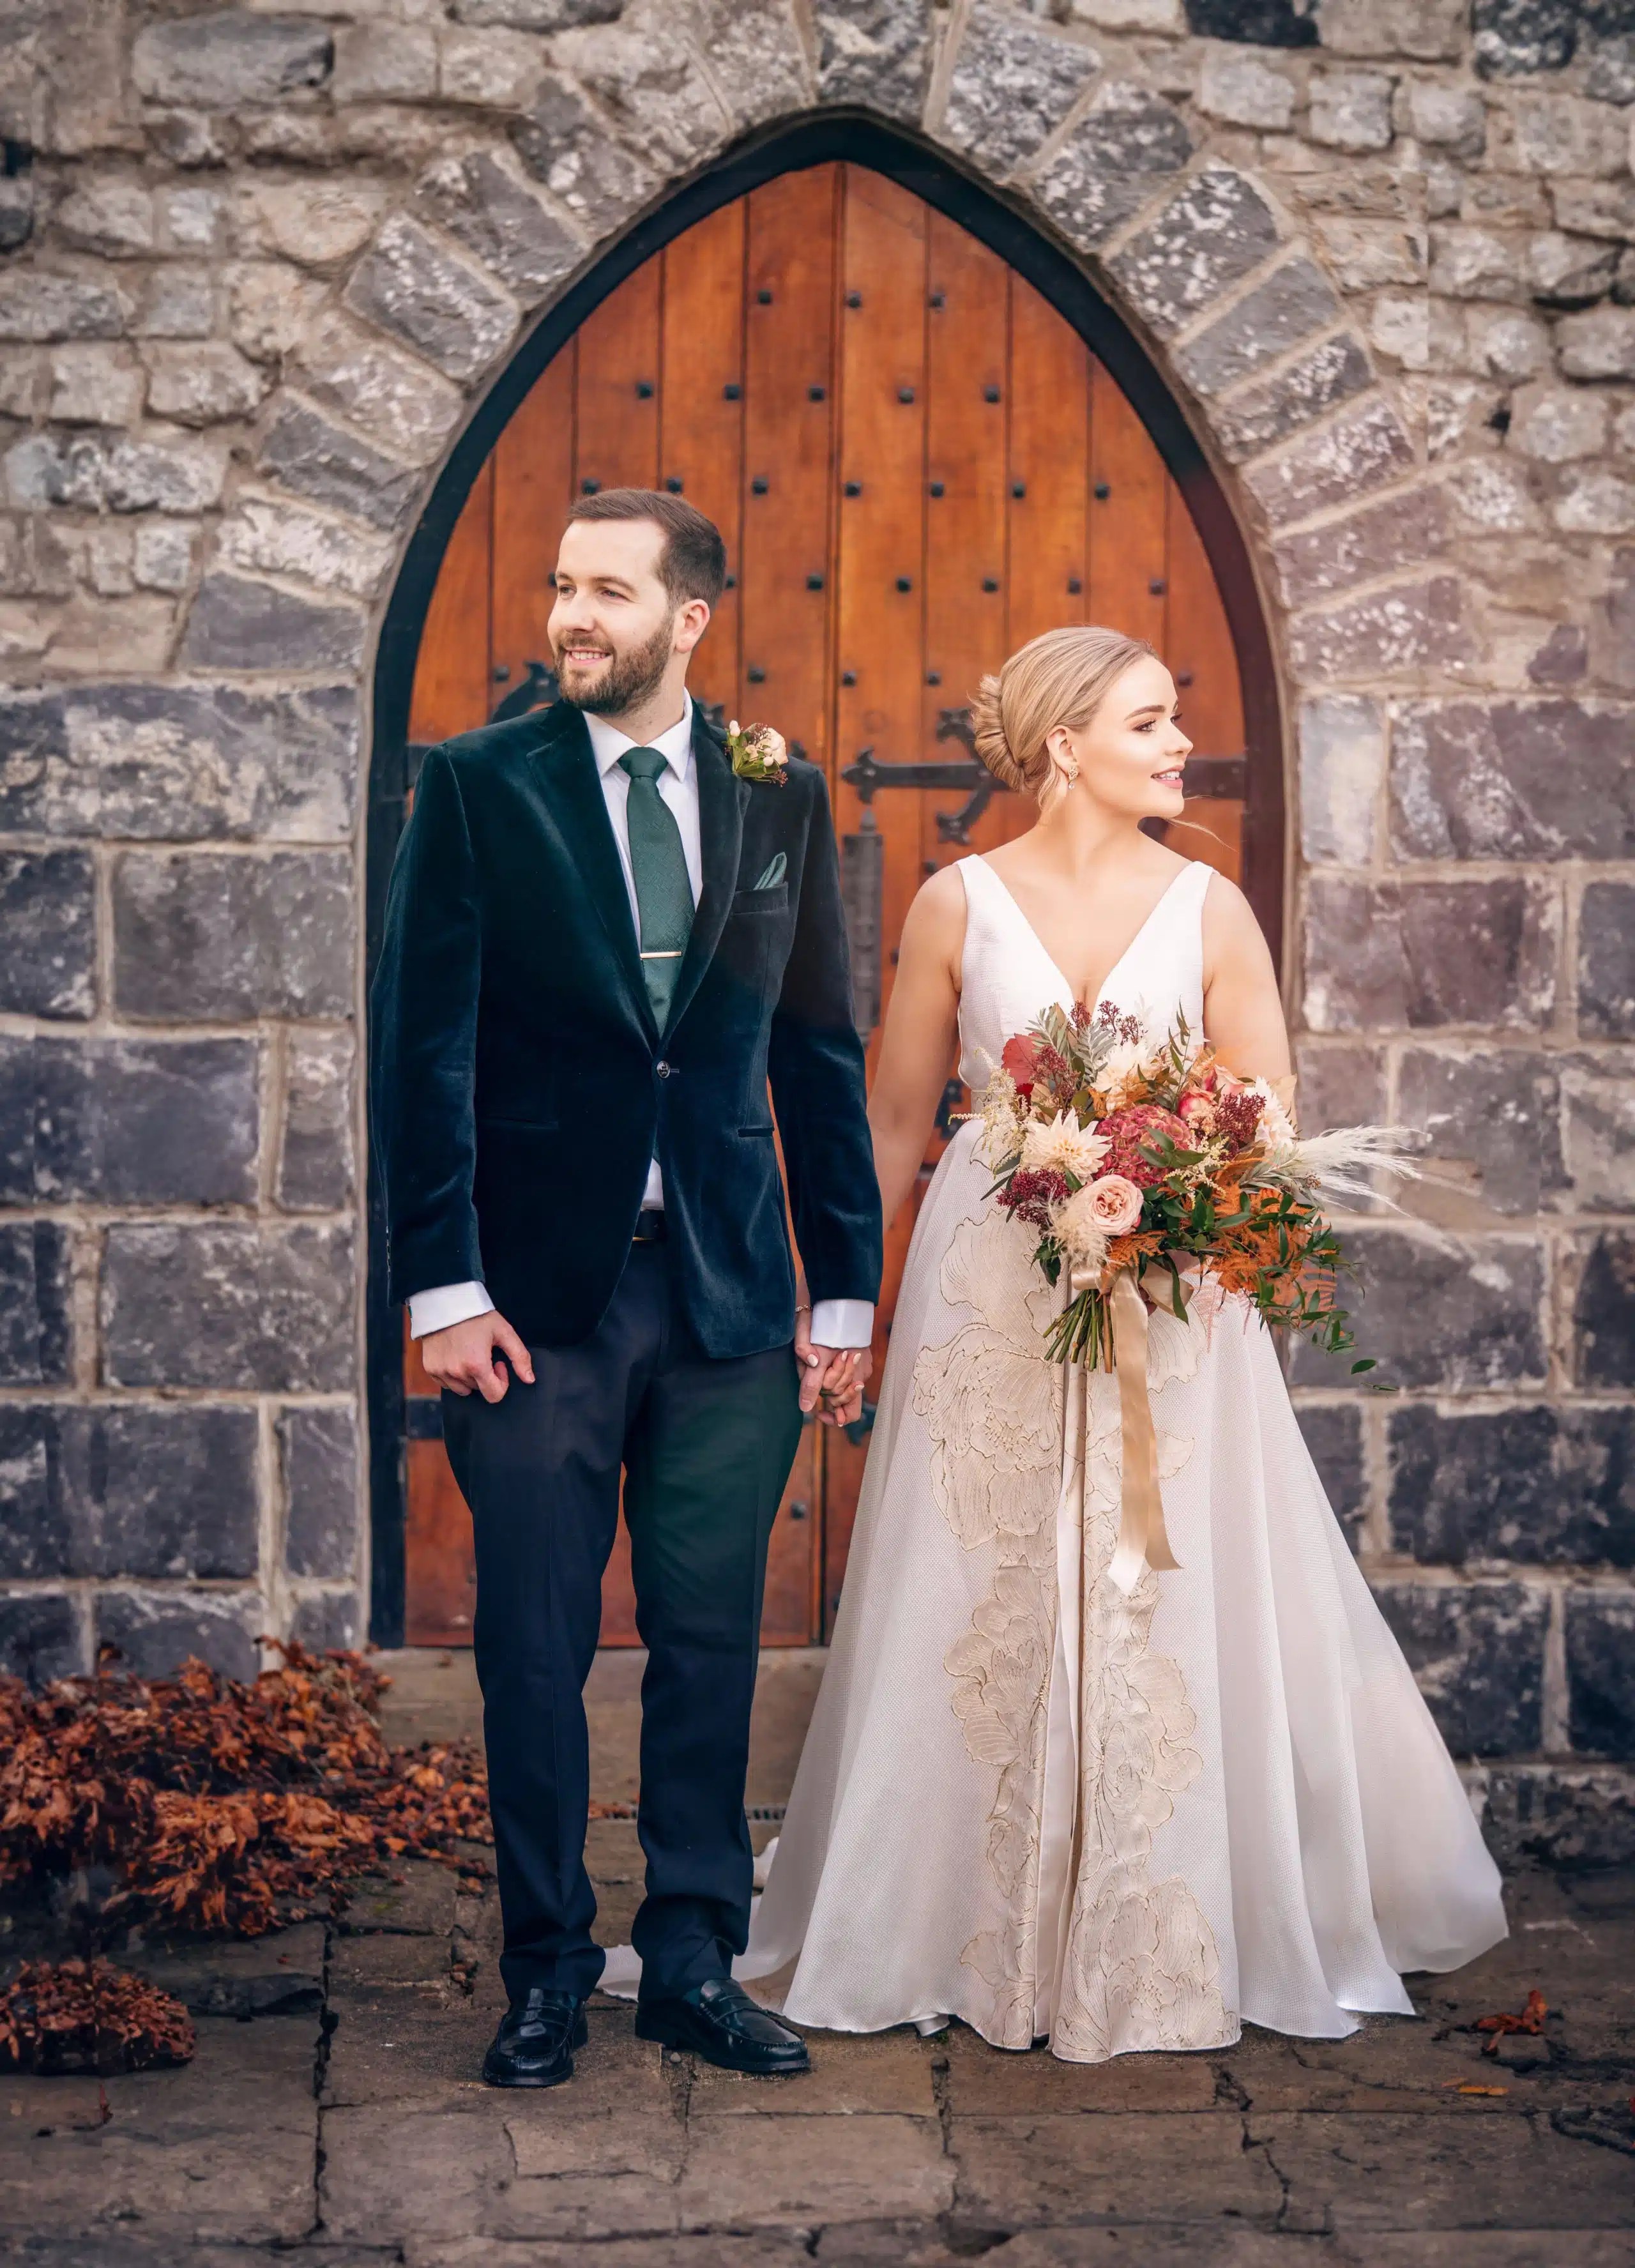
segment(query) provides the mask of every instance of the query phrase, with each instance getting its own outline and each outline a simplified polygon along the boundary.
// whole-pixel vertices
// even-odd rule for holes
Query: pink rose
[[[1121,1235],[1133,1230],[1139,1223],[1143,1200],[1142,1189],[1123,1174],[1110,1174],[1101,1176],[1087,1184],[1084,1194],[1090,1200],[1088,1209],[1094,1222],[1110,1236]]]

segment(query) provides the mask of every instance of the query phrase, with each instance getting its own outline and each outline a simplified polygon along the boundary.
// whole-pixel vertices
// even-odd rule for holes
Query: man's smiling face
[[[555,576],[556,598],[548,624],[562,696],[578,708],[613,717],[641,703],[657,688],[675,655],[689,652],[703,628],[687,619],[697,609],[709,620],[702,600],[676,604],[659,571],[666,533],[656,522],[639,520],[572,520],[563,533]]]

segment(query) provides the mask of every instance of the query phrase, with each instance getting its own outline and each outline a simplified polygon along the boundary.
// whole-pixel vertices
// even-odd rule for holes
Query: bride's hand
[[[852,1423],[861,1413],[863,1388],[872,1370],[872,1355],[867,1349],[834,1349],[814,1343],[810,1336],[810,1312],[804,1305],[797,1311],[795,1350],[799,1373],[799,1405],[804,1415],[815,1411],[821,1422],[838,1426]]]

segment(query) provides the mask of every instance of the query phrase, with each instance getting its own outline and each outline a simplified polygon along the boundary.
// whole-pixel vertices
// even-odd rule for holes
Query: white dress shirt
[[[696,760],[692,746],[692,702],[685,693],[681,719],[646,742],[638,742],[609,720],[587,713],[585,719],[625,880],[633,924],[639,938],[639,910],[629,843],[628,803],[630,779],[619,761],[630,747],[649,746],[667,759],[658,791],[676,820],[695,907],[702,888],[701,822]],[[429,1289],[409,1296],[410,1335],[416,1339],[492,1310],[494,1304],[482,1284],[473,1281]],[[868,1346],[873,1335],[873,1307],[870,1302],[845,1300],[816,1301],[811,1320],[814,1344],[832,1348]],[[662,1210],[665,1201],[661,1170],[656,1156],[651,1160],[642,1210]]]

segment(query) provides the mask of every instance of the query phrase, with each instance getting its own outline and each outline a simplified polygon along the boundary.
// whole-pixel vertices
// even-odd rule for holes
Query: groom
[[[648,1865],[632,1939],[644,1964],[637,2031],[741,2073],[806,2069],[805,2044],[730,1978],[747,1937],[753,1865],[742,1802],[767,1543],[806,1411],[844,1424],[858,1410],[881,1265],[881,1225],[850,990],[834,836],[821,772],[799,759],[769,777],[744,777],[685,688],[688,663],[725,585],[725,549],[714,524],[674,495],[619,489],[581,498],[561,538],[549,630],[562,697],[554,706],[454,739],[427,755],[394,871],[372,1005],[372,1127],[386,1199],[390,1284],[443,1395],[445,1440],[475,1526],[475,1629],[510,2005],[483,2066],[490,2084],[545,2087],[569,2078],[603,1961],[583,1853],[590,1788],[584,1700],[622,1485],[644,1671],[638,1831]],[[772,1107],[813,1308],[798,1308]]]

